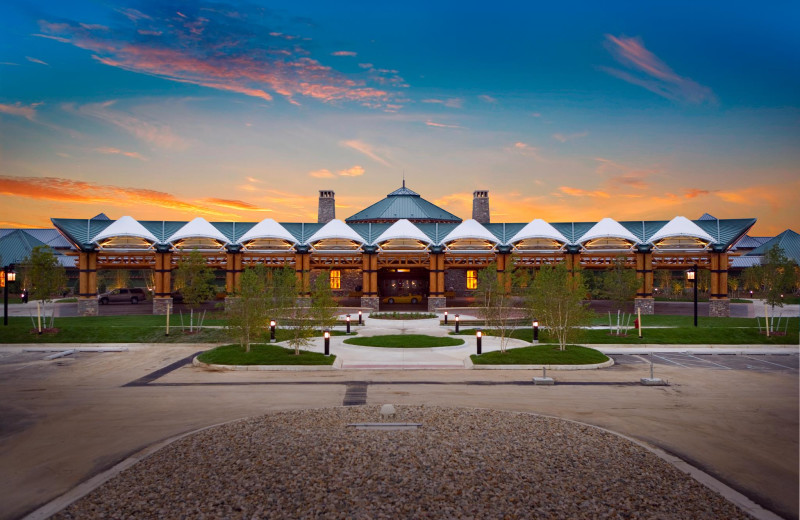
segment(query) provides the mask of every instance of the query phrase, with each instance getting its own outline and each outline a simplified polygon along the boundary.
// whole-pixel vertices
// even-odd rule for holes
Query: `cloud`
[[[356,165],[348,169],[338,171],[338,175],[342,176],[351,177],[356,177],[361,176],[365,173],[365,169],[358,165]]]
[[[434,104],[440,104],[449,108],[462,108],[464,99],[460,98],[454,98],[442,99],[431,98],[422,100],[423,103]]]
[[[624,165],[605,158],[594,158],[599,163],[595,172],[607,178],[604,182],[604,187],[610,191],[617,192],[626,188],[632,188],[638,190],[642,190],[646,189],[650,186],[646,179],[660,172],[658,168],[636,168]]]
[[[208,198],[202,199],[202,203],[230,209],[248,211],[272,211],[274,210],[259,207],[249,203],[237,200],[232,200],[216,198]]]
[[[332,56],[347,57],[353,57],[357,56],[357,52],[347,51],[338,51],[331,53]]]
[[[452,128],[457,129],[462,128],[461,126],[438,123],[429,120],[424,123],[428,126],[430,126],[440,128]]]
[[[578,197],[604,198],[606,199],[611,197],[611,195],[605,191],[599,190],[590,191],[566,186],[559,187],[560,192],[571,196]]]
[[[95,59],[107,65],[138,73],[268,100],[276,94],[297,105],[297,97],[306,97],[324,102],[353,101],[372,107],[383,107],[395,97],[382,86],[404,84],[395,70],[371,68],[358,74],[346,74],[335,70],[310,56],[308,38],[273,30],[271,26],[297,23],[283,20],[273,11],[245,4],[233,9],[220,9],[218,4],[180,0],[168,3],[148,2],[142,10],[118,9],[115,18],[108,27],[96,27],[69,20],[40,21],[41,36],[52,38],[92,52]]]
[[[687,189],[683,190],[684,196],[688,199],[692,199],[701,196],[705,196],[711,194],[711,191],[702,189],[698,189]]]
[[[600,69],[622,80],[642,87],[670,100],[698,104],[707,102],[713,104],[717,102],[716,97],[710,88],[703,86],[690,79],[678,75],[656,56],[645,48],[640,38],[627,38],[623,36],[618,38],[612,35],[606,35],[606,47],[615,59],[629,70],[627,71],[606,67],[600,67]]]
[[[478,98],[487,103],[493,104],[497,104],[498,103],[497,99],[491,96],[487,95],[479,95]]]
[[[127,157],[145,161],[149,160],[147,158],[136,152],[129,152],[121,150],[116,148],[108,147],[102,147],[100,148],[96,148],[95,151],[102,154],[121,155]]]
[[[516,142],[511,146],[505,148],[505,151],[520,154],[526,156],[532,157],[537,159],[541,159],[539,153],[539,149],[526,143],[522,142]]]
[[[48,66],[49,66],[49,64],[39,59],[32,57],[28,56],[24,57],[30,62],[37,64]]]
[[[23,105],[20,103],[13,104],[15,105],[0,104],[0,113],[23,117],[31,121],[34,121],[36,116],[36,108],[41,103],[37,103],[28,105]]]
[[[183,201],[168,193],[146,189],[122,187],[54,177],[22,177],[0,176],[0,195],[79,204],[102,204],[120,207],[134,207],[145,205],[186,212],[192,214],[206,214],[225,218],[237,217],[233,214],[212,210],[204,204]]]
[[[75,111],[79,114],[97,119],[113,125],[127,132],[141,140],[164,149],[182,150],[189,147],[189,142],[174,133],[169,126],[153,121],[147,121],[122,111],[114,109],[116,101],[83,105],[77,108],[71,105],[64,106],[67,111]]]
[[[261,183],[264,182],[259,179],[249,176],[245,178],[248,182],[255,183]]]
[[[340,145],[353,149],[363,154],[373,160],[385,166],[390,166],[390,163],[385,159],[377,154],[371,145],[359,140],[348,140],[340,143]]]
[[[335,176],[332,172],[326,169],[322,169],[310,172],[309,171],[309,176],[316,178],[334,178]]]
[[[585,130],[584,132],[569,134],[565,134],[559,133],[553,134],[553,138],[562,143],[572,140],[580,138],[589,134]]]

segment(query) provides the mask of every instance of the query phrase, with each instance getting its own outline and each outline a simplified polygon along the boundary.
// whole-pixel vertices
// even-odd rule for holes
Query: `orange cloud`
[[[458,129],[463,127],[457,125],[453,125],[438,123],[429,120],[424,123],[428,126],[436,127],[441,128],[454,128]]]
[[[149,160],[137,152],[128,152],[118,149],[110,147],[103,147],[101,148],[96,148],[95,151],[99,153],[106,154],[119,155],[144,161]]]
[[[15,105],[0,104],[0,113],[23,117],[31,121],[34,121],[36,114],[36,108],[39,104],[39,103],[28,105],[23,105],[20,103],[13,104]]]
[[[359,140],[348,140],[340,143],[341,145],[357,151],[365,155],[375,161],[385,166],[390,166],[388,161],[376,153],[373,147],[367,143]]]
[[[698,189],[694,188],[695,189],[687,189],[683,190],[684,196],[688,199],[692,199],[701,196],[707,195],[711,193],[709,190]]]
[[[577,188],[574,188],[566,186],[561,186],[559,189],[561,192],[571,196],[580,197],[610,198],[612,196],[606,192],[599,190],[589,191]]]
[[[333,173],[326,169],[322,169],[310,172],[309,171],[309,176],[316,178],[334,178],[335,176]]]
[[[342,176],[351,177],[355,177],[362,176],[365,172],[364,168],[358,165],[356,165],[348,169],[338,171],[338,175]]]
[[[553,138],[562,143],[582,137],[588,135],[588,132],[584,132],[569,134],[565,134],[559,133],[553,134]]]
[[[272,210],[256,206],[252,204],[237,200],[233,200],[214,198],[207,198],[202,200],[203,203],[225,208],[246,211],[274,211]]]

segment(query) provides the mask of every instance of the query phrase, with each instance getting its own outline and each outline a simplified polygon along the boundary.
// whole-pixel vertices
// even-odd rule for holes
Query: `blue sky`
[[[0,7],[0,226],[44,226],[50,217],[87,217],[103,211],[113,218],[127,214],[139,219],[186,219],[314,221],[319,188],[336,191],[338,218],[347,217],[398,187],[404,174],[409,187],[452,212],[468,219],[474,189],[489,189],[493,221],[636,219],[698,218],[705,211],[724,218],[759,217],[756,233],[777,233],[800,222],[796,201],[800,188],[800,44],[797,3],[665,2],[480,3],[266,2],[39,2]]]

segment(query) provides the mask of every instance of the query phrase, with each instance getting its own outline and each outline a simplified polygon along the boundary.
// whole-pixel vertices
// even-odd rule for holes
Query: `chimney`
[[[318,217],[318,223],[323,223],[323,224],[335,219],[335,204],[334,191],[320,190],[319,192]]]
[[[486,224],[490,223],[490,216],[489,205],[488,190],[476,190],[474,193],[472,218],[482,224]]]

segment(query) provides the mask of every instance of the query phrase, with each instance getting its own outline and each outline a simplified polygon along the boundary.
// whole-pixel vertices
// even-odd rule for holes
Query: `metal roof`
[[[480,223],[473,219],[470,219],[461,223],[446,236],[442,240],[442,244],[461,239],[474,239],[487,240],[494,243],[498,243],[499,241],[496,236],[489,231]]]
[[[345,220],[348,224],[367,221],[394,221],[402,219],[406,219],[412,222],[428,222],[435,221],[460,223],[462,219],[424,199],[419,194],[405,187],[405,181],[402,187],[388,194],[386,198],[358,212]]]
[[[0,241],[0,265],[5,266],[13,264],[19,264],[29,257],[33,248],[43,246],[53,252],[60,265],[67,267],[73,267],[75,264],[75,259],[65,255],[41,241],[36,239],[24,230],[16,229],[4,234]]]
[[[416,226],[406,219],[401,219],[393,224],[380,235],[374,242],[378,244],[388,240],[397,239],[411,239],[418,240],[427,244],[431,243],[430,238]]]
[[[114,222],[92,239],[95,241],[118,236],[136,237],[143,238],[154,243],[158,242],[157,238],[141,224],[130,216],[124,216]]]
[[[791,260],[800,265],[800,235],[789,228],[775,237],[753,250],[744,255],[745,257],[758,256],[762,256],[771,248],[777,244],[783,251],[786,256]]]
[[[677,216],[665,225],[649,239],[652,242],[671,237],[690,237],[699,238],[708,242],[713,242],[713,238],[698,226],[686,218],[681,216]]]
[[[754,237],[746,235],[734,244],[733,248],[734,250],[743,249],[755,249],[775,237]]]

